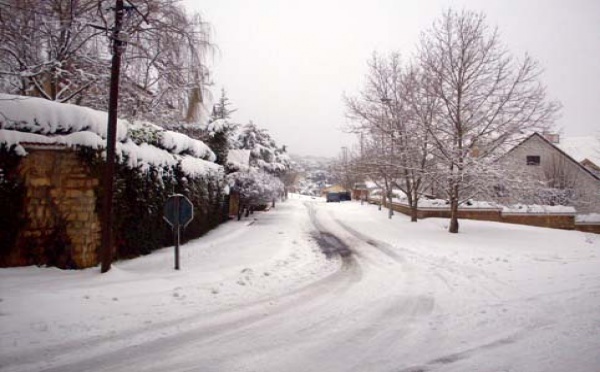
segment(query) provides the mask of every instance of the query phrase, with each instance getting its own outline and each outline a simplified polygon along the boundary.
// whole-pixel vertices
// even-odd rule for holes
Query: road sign
[[[174,235],[175,257],[175,269],[179,271],[179,250],[181,227],[185,228],[193,219],[193,205],[188,198],[180,194],[171,195],[166,202],[164,208],[164,215],[163,217],[168,224],[173,228]]]
[[[186,227],[193,219],[193,205],[188,198],[183,195],[179,194],[175,194],[170,196],[166,202],[164,208],[164,219],[174,228],[181,226]]]

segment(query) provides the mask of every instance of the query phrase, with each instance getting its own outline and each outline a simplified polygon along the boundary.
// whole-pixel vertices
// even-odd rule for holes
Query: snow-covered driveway
[[[73,272],[33,267],[0,270],[0,370],[5,371],[484,371],[600,371],[600,235],[476,221],[461,221],[461,234],[447,234],[444,219],[432,219],[411,223],[401,214],[388,221],[386,212],[356,202],[332,203],[295,196],[267,213],[255,213],[250,220],[229,222],[203,238],[182,246],[181,272],[173,271],[173,249],[166,249],[138,259],[116,263],[109,273],[101,276],[96,269]]]

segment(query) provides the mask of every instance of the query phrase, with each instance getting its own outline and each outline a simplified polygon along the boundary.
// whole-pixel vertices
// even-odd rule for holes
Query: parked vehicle
[[[326,201],[329,202],[340,202],[341,199],[340,194],[341,193],[335,192],[328,192],[326,195]]]

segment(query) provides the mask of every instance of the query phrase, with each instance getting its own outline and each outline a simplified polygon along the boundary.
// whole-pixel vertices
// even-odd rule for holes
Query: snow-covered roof
[[[366,180],[368,181],[365,181],[365,185],[367,188],[368,189],[374,189],[378,188],[377,184],[374,182],[370,180]]]
[[[251,152],[250,150],[232,149],[228,153],[227,162],[237,168],[241,170],[249,168],[249,163]]]
[[[559,142],[554,144],[578,162],[581,162],[587,159],[600,167],[600,139],[593,136],[580,136],[576,137],[561,137]]]
[[[21,145],[26,143],[63,145],[69,147],[88,147],[96,149],[106,148],[107,127],[108,117],[107,113],[80,106],[54,102],[39,98],[0,94],[0,143],[12,146],[18,155],[23,156],[27,155],[27,150]],[[218,171],[221,167],[214,163],[216,156],[208,146],[201,141],[189,137],[184,134],[165,130],[149,122],[131,122],[121,119],[117,121],[116,136],[116,156],[127,157],[128,165],[146,170],[151,166],[173,166],[180,162],[184,172],[191,176],[200,176],[212,171]]]

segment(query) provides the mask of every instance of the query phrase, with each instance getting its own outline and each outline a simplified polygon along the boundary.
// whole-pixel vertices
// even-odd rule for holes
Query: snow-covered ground
[[[35,267],[0,269],[0,371],[440,371],[600,371],[600,235],[479,221],[462,220],[459,234],[447,234],[447,219],[430,219],[411,224],[406,216],[396,214],[392,220],[375,206],[353,202],[335,203],[295,196],[267,212],[256,213],[246,220],[229,222],[200,239],[182,246],[181,271],[173,271],[173,249],[165,249],[134,260],[115,263],[111,272],[101,275],[98,269],[71,271]]]

